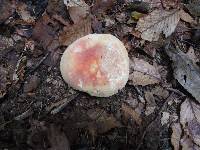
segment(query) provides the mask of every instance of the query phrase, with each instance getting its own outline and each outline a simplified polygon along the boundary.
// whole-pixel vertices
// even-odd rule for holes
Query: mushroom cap
[[[75,41],[70,45],[68,47],[63,54],[61,59],[60,66],[61,73],[64,80],[72,87],[78,90],[86,92],[93,96],[104,97],[112,96],[125,86],[128,80],[129,74],[129,60],[127,51],[123,43],[119,39],[114,36],[110,34],[89,34]]]

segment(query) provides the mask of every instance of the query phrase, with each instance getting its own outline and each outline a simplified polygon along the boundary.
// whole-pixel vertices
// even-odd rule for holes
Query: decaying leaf
[[[148,15],[144,17],[140,18],[137,24],[136,30],[140,31],[141,33],[141,38],[145,40],[152,41],[156,41],[159,39],[159,35],[162,33],[167,37],[171,35],[174,31],[180,19],[179,10],[175,9],[173,10],[168,11],[164,10],[155,10],[153,11]]]
[[[139,126],[141,124],[142,120],[140,114],[141,116],[141,112],[136,111],[135,108],[133,108],[128,105],[124,103],[122,105],[122,109],[121,107],[123,114],[123,115],[125,119],[126,120],[133,119]]]
[[[112,114],[109,114],[105,112],[105,110],[97,108],[96,109],[92,109],[88,110],[87,115],[88,113],[88,115],[93,121],[91,125],[88,127],[93,129],[88,129],[91,130],[97,133],[104,133],[116,127],[119,127],[120,125],[120,123],[116,120]]]
[[[61,45],[65,45],[66,46],[70,44],[77,39],[90,33],[91,33],[92,29],[91,28],[91,19],[89,15],[89,6],[84,2],[86,1],[80,0],[64,0],[64,2],[68,9],[69,14],[74,24],[73,25],[65,26],[63,30],[60,34],[59,37],[59,41]]]
[[[182,131],[180,123],[174,123],[174,125],[173,123],[171,127],[173,132],[172,133],[171,138],[171,142],[174,148],[174,150],[179,150],[180,146],[180,143]]]
[[[114,0],[102,0],[104,1],[100,0],[95,0],[94,3],[94,4],[92,8],[92,13],[97,14],[97,15],[100,14],[105,13],[107,10],[112,9],[112,8],[114,5],[116,1]]]
[[[160,74],[159,75],[158,71],[155,66],[150,65],[149,63],[143,60],[136,58],[134,58],[133,62],[131,64],[131,68],[133,69],[133,73],[130,74],[129,79],[131,82],[131,84],[135,85],[139,85],[146,86],[146,85],[159,83],[161,79]]]
[[[197,101],[200,101],[200,71],[199,67],[195,64],[193,62],[187,55],[180,50],[178,49],[168,48],[170,49],[166,49],[166,53],[168,54],[171,59],[173,63],[172,65],[173,69],[173,74],[174,76],[183,87],[196,98]]]
[[[181,107],[180,116],[180,121],[184,129],[184,130],[188,136],[190,136],[194,143],[196,143],[199,147],[200,145],[200,106],[188,99],[187,99],[182,103]]]
[[[80,23],[82,21],[88,16],[89,12],[89,6],[85,7],[69,7],[68,11],[69,11],[70,16],[74,24]]]
[[[91,33],[91,20],[92,19],[88,18],[84,20],[78,24],[71,25],[70,27],[64,27],[64,31],[59,35],[59,41],[61,45],[65,45],[66,46],[70,44],[77,39],[90,33]]]
[[[46,14],[44,14],[37,22],[33,30],[33,39],[39,42],[43,47],[45,50],[49,45],[50,44],[51,44],[54,39],[56,33],[55,32],[52,26],[48,25],[53,23],[52,22],[52,21],[50,17]]]
[[[64,0],[64,4],[67,6],[69,14],[71,18],[74,23],[75,24],[79,23],[85,19],[88,15],[89,13],[89,9],[90,9],[88,5],[82,0]]]

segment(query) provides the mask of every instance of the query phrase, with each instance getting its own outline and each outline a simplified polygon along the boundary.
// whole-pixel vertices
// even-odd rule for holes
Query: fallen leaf
[[[140,18],[137,24],[136,30],[140,31],[141,33],[141,38],[145,40],[152,41],[156,41],[159,39],[159,35],[162,33],[167,37],[171,35],[174,31],[180,19],[179,10],[175,9],[173,10],[168,11],[164,10],[155,10],[153,11],[148,15],[144,17]]]
[[[67,6],[69,14],[71,18],[75,25],[76,24],[82,22],[89,14],[90,7],[82,0],[64,0],[64,4]]]
[[[141,125],[142,120],[140,114],[142,113],[140,112],[136,112],[134,108],[131,107],[124,103],[122,105],[122,109],[121,107],[123,114],[123,115],[125,119],[125,120],[129,120],[130,118],[134,120],[138,125]]]
[[[74,24],[80,23],[82,21],[88,16],[89,12],[89,6],[84,6],[86,7],[69,7],[68,11],[71,18]]]
[[[177,79],[180,84],[190,93],[195,97],[197,101],[200,101],[200,71],[199,67],[195,64],[193,62],[188,56],[188,55],[182,52],[181,50],[172,48],[168,48],[167,50],[166,48],[166,52],[171,59],[173,63],[172,65],[173,69],[173,74],[175,79]]]
[[[112,9],[112,8],[114,5],[116,1],[114,0],[102,0],[104,1],[100,0],[95,0],[94,3],[93,7],[92,8],[92,13],[94,14],[101,15],[101,14],[106,12],[107,10]]]
[[[179,150],[180,148],[180,143],[182,131],[180,123],[174,123],[174,125],[173,123],[171,127],[172,129],[171,142],[174,148],[174,150]]]
[[[192,140],[193,138],[194,143],[196,143],[199,147],[200,145],[200,106],[188,99],[187,99],[182,103],[180,113],[180,121],[187,135],[191,137]]]
[[[131,62],[131,67],[133,70],[133,74],[132,72],[129,76],[129,80],[131,81],[131,84],[135,85],[139,85],[146,86],[146,85],[159,83],[161,79],[160,74],[159,75],[158,71],[155,66],[150,65],[149,63],[141,59],[135,58],[134,57],[132,64]]]
[[[187,13],[182,9],[181,9],[179,13],[180,15],[180,19],[186,22],[191,23],[196,23],[194,19]]]
[[[94,129],[90,129],[88,130],[92,130],[97,133],[105,133],[111,129],[115,128],[120,126],[120,123],[116,120],[112,114],[109,114],[105,112],[105,110],[97,108],[96,109],[92,109],[88,110],[87,114],[88,114],[89,117],[93,120],[92,124],[90,124],[89,128],[93,128]]]
[[[70,147],[69,142],[65,134],[65,133],[60,131],[57,126],[53,125],[51,125],[48,132],[48,137],[51,147],[47,149],[50,150],[70,150]]]
[[[61,33],[60,33],[59,37],[59,41],[61,45],[65,45],[66,46],[70,44],[77,39],[82,37],[92,32],[91,29],[91,20],[89,17],[85,19],[78,24],[76,24],[66,27],[64,27],[64,31]]]
[[[44,14],[37,22],[33,30],[33,35],[32,35],[34,40],[38,41],[43,47],[45,49],[49,46],[54,39],[56,35],[55,36],[56,32],[55,33],[54,28],[48,24],[52,24],[53,22],[47,14]]]

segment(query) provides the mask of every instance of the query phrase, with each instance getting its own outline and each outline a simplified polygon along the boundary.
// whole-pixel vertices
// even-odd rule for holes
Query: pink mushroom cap
[[[75,89],[86,92],[92,96],[105,97],[111,96],[115,94],[126,85],[129,75],[129,60],[127,51],[123,43],[119,39],[114,36],[110,34],[90,34],[77,40],[70,45],[68,47],[63,54],[61,59],[60,66],[61,73],[63,78],[69,85]]]

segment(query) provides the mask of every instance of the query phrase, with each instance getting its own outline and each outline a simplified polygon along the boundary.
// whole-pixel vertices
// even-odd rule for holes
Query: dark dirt
[[[151,45],[147,47],[140,46],[140,40],[131,34],[127,29],[136,25],[135,23],[131,24],[127,24],[130,15],[130,8],[126,6],[122,0],[120,0],[114,3],[110,0],[109,4],[99,3],[93,7],[92,26],[93,33],[110,33],[116,36],[125,43],[130,58],[136,57],[141,58],[147,61],[151,64],[154,62],[162,66],[160,73],[163,80],[159,85],[134,86],[128,83],[119,93],[111,97],[105,98],[92,97],[85,93],[73,89],[66,84],[62,78],[59,68],[59,64],[62,53],[67,47],[58,42],[58,33],[63,29],[63,24],[52,18],[55,14],[61,16],[67,22],[71,23],[68,12],[63,2],[56,0],[34,0],[19,1],[27,5],[27,11],[37,19],[34,23],[28,23],[20,20],[18,15],[14,9],[10,1],[0,0],[0,12],[2,15],[0,18],[0,83],[1,88],[0,95],[0,149],[5,150],[44,150],[48,149],[53,150],[63,150],[71,148],[71,150],[132,150],[136,149],[145,150],[154,150],[158,149],[167,150],[173,149],[170,141],[171,131],[169,124],[161,125],[162,112],[169,112],[172,114],[178,112],[178,105],[181,101],[180,94],[181,93],[169,90],[166,98],[162,94],[154,95],[155,110],[149,115],[145,115],[145,110],[148,105],[145,99],[145,92],[153,90],[158,86],[167,91],[165,87],[177,89],[185,94],[190,96],[173,78],[169,59],[159,44],[153,50]],[[124,104],[128,105],[124,108],[138,109],[140,113],[139,121],[135,120],[128,111],[121,109]],[[52,111],[62,104],[61,101],[67,98],[72,100],[62,109],[53,115]],[[105,18],[109,18],[115,21],[114,25],[106,25]],[[193,38],[194,44],[199,37],[197,32]],[[177,103],[168,104],[176,98]],[[44,15],[45,9],[48,17]],[[129,101],[134,100],[135,104]],[[88,4],[93,3],[88,0]],[[156,54],[152,52],[155,50]]]

